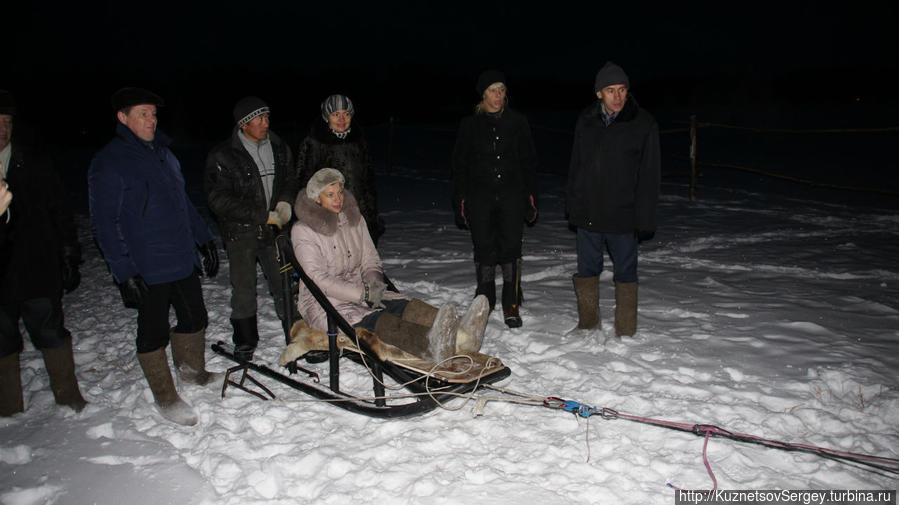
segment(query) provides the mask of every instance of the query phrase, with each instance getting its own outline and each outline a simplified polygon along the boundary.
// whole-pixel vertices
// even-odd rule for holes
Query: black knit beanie
[[[242,127],[248,123],[253,119],[261,115],[271,113],[268,106],[261,98],[254,96],[247,96],[238,101],[235,105],[233,111],[234,120],[238,127]]]
[[[629,81],[628,77],[622,68],[616,64],[610,61],[608,61],[598,72],[595,79],[594,92],[598,92],[608,86],[613,85],[622,84],[629,88]]]
[[[505,76],[501,71],[490,69],[481,73],[477,81],[476,90],[478,97],[482,97],[487,88],[494,83],[500,82],[505,84],[506,80]]]

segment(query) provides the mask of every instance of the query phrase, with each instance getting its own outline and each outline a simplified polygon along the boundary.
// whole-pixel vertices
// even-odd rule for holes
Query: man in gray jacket
[[[213,149],[206,158],[205,187],[209,208],[218,218],[230,264],[232,322],[235,354],[242,359],[251,360],[259,339],[257,326],[256,263],[260,264],[275,302],[276,311],[283,324],[286,320],[282,286],[274,245],[275,232],[288,223],[292,216],[292,206],[298,192],[290,149],[278,136],[269,130],[270,108],[259,97],[250,96],[239,100],[232,111],[236,125],[230,138]]]
[[[607,250],[613,264],[616,303],[615,314],[615,336],[631,336],[636,332],[637,310],[637,265],[638,243],[652,237],[656,228],[656,210],[660,180],[660,148],[658,126],[653,116],[639,106],[629,91],[629,79],[621,67],[609,61],[599,71],[595,80],[596,101],[582,112],[577,121],[569,171],[566,207],[569,221],[577,230],[577,257],[578,271],[573,278],[578,305],[579,320],[578,328],[587,330],[600,328],[598,279],[603,269],[603,253]]]

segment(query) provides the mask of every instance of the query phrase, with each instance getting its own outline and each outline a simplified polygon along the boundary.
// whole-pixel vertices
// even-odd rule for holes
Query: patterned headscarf
[[[339,94],[335,94],[326,98],[321,105],[322,118],[327,122],[328,118],[334,111],[345,110],[352,116],[354,115],[354,106],[349,97]]]

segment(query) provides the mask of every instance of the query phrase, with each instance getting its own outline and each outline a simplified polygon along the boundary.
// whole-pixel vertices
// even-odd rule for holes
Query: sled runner
[[[474,392],[485,385],[497,382],[509,376],[511,372],[499,359],[479,353],[461,354],[438,364],[406,352],[382,341],[375,334],[364,329],[354,328],[340,315],[314,281],[305,273],[294,255],[288,234],[282,233],[276,237],[276,248],[281,269],[288,331],[284,332],[288,344],[279,363],[289,371],[286,375],[265,365],[237,358],[230,345],[220,341],[212,346],[213,351],[238,363],[226,373],[222,396],[230,385],[264,399],[275,398],[274,394],[251,374],[259,374],[350,411],[370,416],[388,418],[413,416],[427,412],[456,397]],[[303,320],[295,320],[295,303],[301,281],[328,314],[328,332],[310,329]],[[355,364],[353,372],[369,374],[372,379],[373,397],[361,397],[341,390],[341,364],[344,358]],[[326,362],[327,385],[322,383],[317,372],[300,365],[299,361],[314,363],[316,354],[322,356]],[[387,394],[387,389],[400,389],[397,393]],[[265,392],[260,394],[247,381]]]

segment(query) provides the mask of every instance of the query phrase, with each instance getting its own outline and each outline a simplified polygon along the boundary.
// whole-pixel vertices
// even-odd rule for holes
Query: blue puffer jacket
[[[197,246],[212,240],[212,235],[207,225],[187,196],[180,164],[169,148],[170,138],[158,130],[154,142],[148,143],[140,139],[124,124],[118,124],[115,137],[94,156],[88,175],[90,212],[93,233],[116,281],[120,283],[138,274],[150,285],[174,281],[189,277],[200,264]]]

